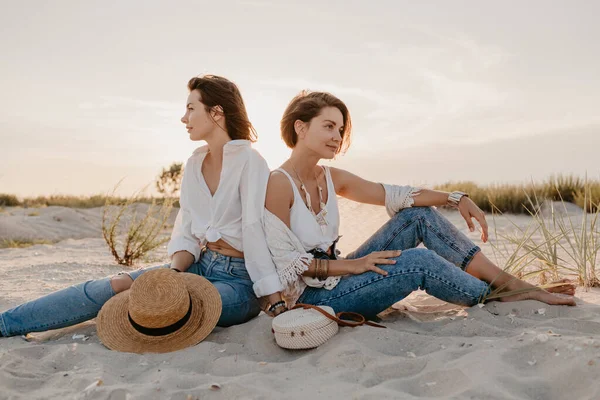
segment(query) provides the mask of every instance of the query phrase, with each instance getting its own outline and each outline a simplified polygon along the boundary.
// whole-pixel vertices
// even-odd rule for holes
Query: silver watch
[[[457,191],[451,192],[448,197],[447,206],[455,208],[458,208],[459,203],[462,197],[464,196],[468,197],[468,194],[463,192]]]

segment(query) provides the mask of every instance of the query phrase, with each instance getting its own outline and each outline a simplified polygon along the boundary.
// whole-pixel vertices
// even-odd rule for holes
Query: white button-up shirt
[[[210,192],[201,170],[202,164],[208,151],[208,146],[199,147],[187,161],[182,181],[180,197],[180,207],[168,247],[169,257],[179,251],[187,251],[193,255],[196,262],[200,259],[201,248],[208,242],[214,242],[221,239],[245,255],[245,266],[254,284],[253,289],[258,298],[283,290],[266,242],[263,227],[264,205],[267,185],[270,171],[265,161],[259,153],[251,147],[249,140],[233,140],[226,143],[223,150],[223,162],[219,185],[213,197]]]

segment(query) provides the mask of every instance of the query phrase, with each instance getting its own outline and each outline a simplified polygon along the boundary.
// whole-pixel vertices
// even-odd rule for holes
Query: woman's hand
[[[378,265],[387,264],[385,265],[395,264],[397,260],[391,260],[390,258],[401,256],[401,250],[391,250],[389,251],[381,251],[373,252],[361,258],[350,260],[344,260],[349,263],[350,267],[348,271],[351,274],[356,275],[371,271],[386,276],[388,272],[376,266]]]
[[[469,197],[463,196],[460,200],[458,205],[458,209],[460,213],[467,223],[470,231],[474,233],[475,227],[472,218],[476,219],[480,225],[482,229],[481,235],[481,239],[485,244],[488,239],[488,225],[484,213]]]

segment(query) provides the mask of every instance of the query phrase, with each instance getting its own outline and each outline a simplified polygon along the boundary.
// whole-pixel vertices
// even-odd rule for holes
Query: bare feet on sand
[[[560,283],[564,282],[566,284],[546,290],[541,289],[521,280],[516,279],[508,286],[506,291],[509,292],[515,290],[530,289],[532,290],[526,292],[499,298],[500,301],[508,302],[524,300],[537,300],[550,305],[562,305],[575,306],[576,304],[574,297],[572,295],[574,292],[575,287],[566,279],[554,283]],[[554,289],[554,291],[550,293],[550,289]]]
[[[575,306],[576,304],[574,297],[572,296],[556,293],[550,293],[542,289],[534,290],[533,291],[504,297],[500,297],[500,301],[508,302],[524,300],[537,300],[550,305],[562,305]]]
[[[560,280],[551,282],[551,284],[558,284],[563,283],[563,285],[548,288],[545,290],[551,293],[558,293],[567,295],[571,295],[571,296],[575,294],[576,287],[574,283],[568,279],[562,279]]]

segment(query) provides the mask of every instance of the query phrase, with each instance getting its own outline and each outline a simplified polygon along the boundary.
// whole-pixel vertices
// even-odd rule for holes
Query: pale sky
[[[162,167],[187,159],[198,143],[191,142],[179,119],[185,110],[186,84],[190,77],[204,73],[220,74],[238,83],[260,138],[255,146],[274,169],[290,154],[279,137],[279,120],[288,101],[302,89],[330,91],[348,104],[354,123],[354,140],[349,152],[331,164],[381,182],[431,185],[451,180],[472,180],[479,183],[527,181],[565,172],[600,177],[600,45],[599,2],[593,1],[288,1],[56,1],[2,1],[0,16],[0,193],[32,195],[104,193],[125,177],[121,190],[129,192],[151,183]]]

